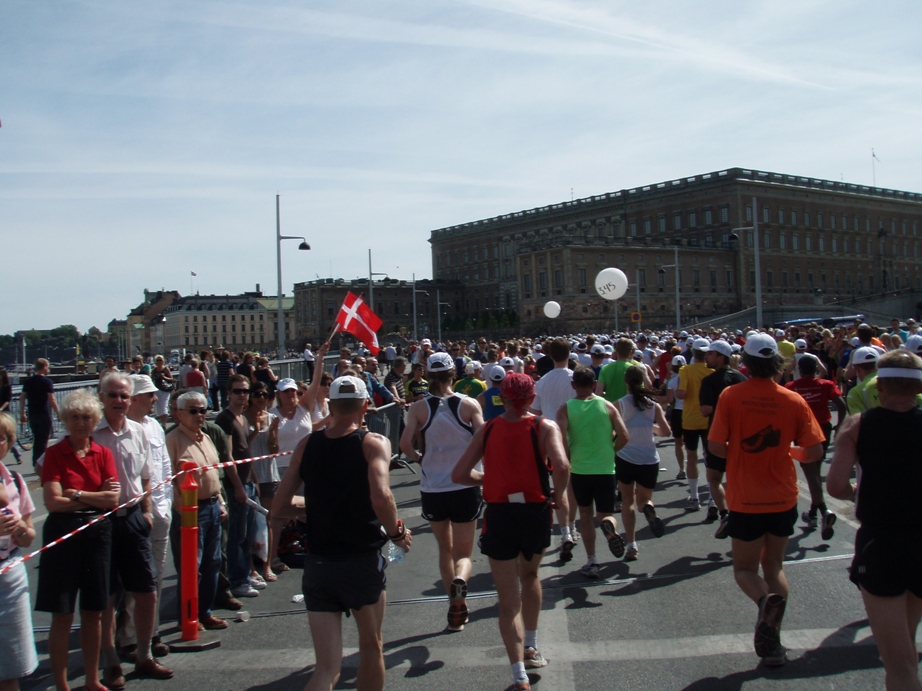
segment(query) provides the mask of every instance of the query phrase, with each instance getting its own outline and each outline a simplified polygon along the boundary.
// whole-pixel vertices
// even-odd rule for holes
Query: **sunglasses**
[[[188,408],[184,411],[191,415],[206,415],[208,408]]]
[[[249,389],[232,389],[232,393],[238,395],[248,395],[250,391]]]
[[[268,392],[262,391],[251,392],[251,397],[256,398],[269,398],[269,396]]]

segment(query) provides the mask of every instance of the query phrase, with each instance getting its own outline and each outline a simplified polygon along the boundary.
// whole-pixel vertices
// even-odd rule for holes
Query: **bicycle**
[[[19,433],[17,437],[17,444],[25,451],[32,450],[34,438],[31,429],[27,423],[20,423],[19,428]]]

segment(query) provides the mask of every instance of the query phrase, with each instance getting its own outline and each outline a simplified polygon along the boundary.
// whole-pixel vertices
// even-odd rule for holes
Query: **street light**
[[[441,345],[441,305],[451,306],[451,304],[446,302],[442,302],[440,298],[440,289],[437,290],[437,299],[438,333],[438,341]]]
[[[413,307],[413,334],[414,340],[418,340],[417,321],[417,313],[416,294],[421,293],[427,296],[429,295],[427,291],[417,290],[416,285],[415,273],[412,274],[413,284],[413,297],[412,301]]]
[[[285,338],[282,281],[281,240],[301,240],[298,250],[309,250],[311,249],[305,238],[300,236],[281,236],[280,223],[279,203],[280,195],[276,195],[277,235],[277,276],[278,280],[277,291],[277,298],[278,302],[277,309],[278,353],[280,359],[284,358],[285,351]]]
[[[368,250],[369,262],[369,298],[368,303],[373,311],[375,308],[373,298],[373,276],[383,276],[387,278],[387,273],[373,272],[372,269],[372,254],[371,249]]]
[[[753,225],[749,227],[732,228],[730,238],[741,239],[736,231],[747,231],[752,230],[754,239],[753,247],[754,251],[755,284],[756,300],[756,328],[762,327],[762,299],[761,278],[758,227],[757,201],[755,195],[752,198],[752,213]]]
[[[674,245],[674,264],[661,266],[659,270],[660,274],[665,274],[665,270],[668,268],[674,268],[675,274],[675,301],[676,321],[675,328],[676,330],[680,329],[681,308],[680,301],[680,272],[678,256],[678,245]]]

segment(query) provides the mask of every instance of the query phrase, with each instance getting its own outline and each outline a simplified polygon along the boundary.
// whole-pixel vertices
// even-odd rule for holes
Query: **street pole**
[[[372,252],[370,247],[368,251],[369,281],[369,304],[372,310],[374,310],[373,291],[373,283],[372,260]]]
[[[278,358],[283,359],[286,352],[285,345],[284,310],[283,305],[282,280],[281,241],[286,240],[300,239],[302,241],[298,249],[301,250],[310,250],[310,246],[304,237],[298,236],[285,236],[281,235],[280,224],[280,195],[276,195],[277,245],[277,321],[278,343]]]
[[[677,244],[674,248],[675,278],[676,306],[676,322],[675,329],[680,330],[680,316],[681,312],[680,303],[680,273],[678,255],[678,248]]]
[[[413,307],[413,334],[414,340],[418,340],[417,323],[417,315],[416,292],[416,288],[415,271],[412,275],[413,295],[412,303]]]
[[[640,269],[635,267],[635,273],[636,295],[636,310],[639,314],[641,310],[640,295],[640,288],[639,273]],[[637,330],[642,330],[642,322],[638,322]]]
[[[756,328],[761,328],[763,324],[762,309],[762,297],[761,280],[760,259],[758,227],[757,201],[755,195],[752,198],[754,241],[755,286],[756,298]]]

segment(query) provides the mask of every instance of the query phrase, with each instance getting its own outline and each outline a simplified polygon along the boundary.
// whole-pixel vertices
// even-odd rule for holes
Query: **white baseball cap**
[[[687,365],[685,357],[681,355],[677,355],[673,357],[671,364],[674,366],[677,365],[683,366]]]
[[[709,344],[709,346],[703,349],[707,352],[716,352],[729,358],[732,353],[732,349],[729,343],[724,340],[717,340]]]
[[[701,338],[695,338],[691,345],[693,350],[698,350],[706,352],[710,345],[707,339]]]
[[[778,352],[777,342],[768,334],[757,333],[749,337],[744,347],[744,352],[750,356],[768,359],[774,357]]]
[[[922,355],[922,336],[918,335],[911,335],[907,340],[903,347],[905,349],[918,355]]]
[[[331,400],[354,399],[367,399],[367,393],[366,385],[362,379],[349,375],[336,378],[331,384],[329,396]]]
[[[797,339],[794,344],[796,349],[799,350],[806,350],[807,346],[807,342],[803,339]]]
[[[852,363],[856,365],[876,363],[879,357],[878,351],[871,347],[859,347],[854,353],[852,359]]]
[[[427,359],[427,371],[434,372],[446,371],[454,369],[454,363],[451,357],[447,353],[441,352],[436,352]]]
[[[497,365],[493,365],[489,370],[488,374],[488,378],[493,382],[498,382],[502,381],[505,377],[507,373],[505,369],[501,366]]]
[[[515,363],[512,358],[507,356],[501,359],[498,364],[503,368],[510,367],[515,367]]]

